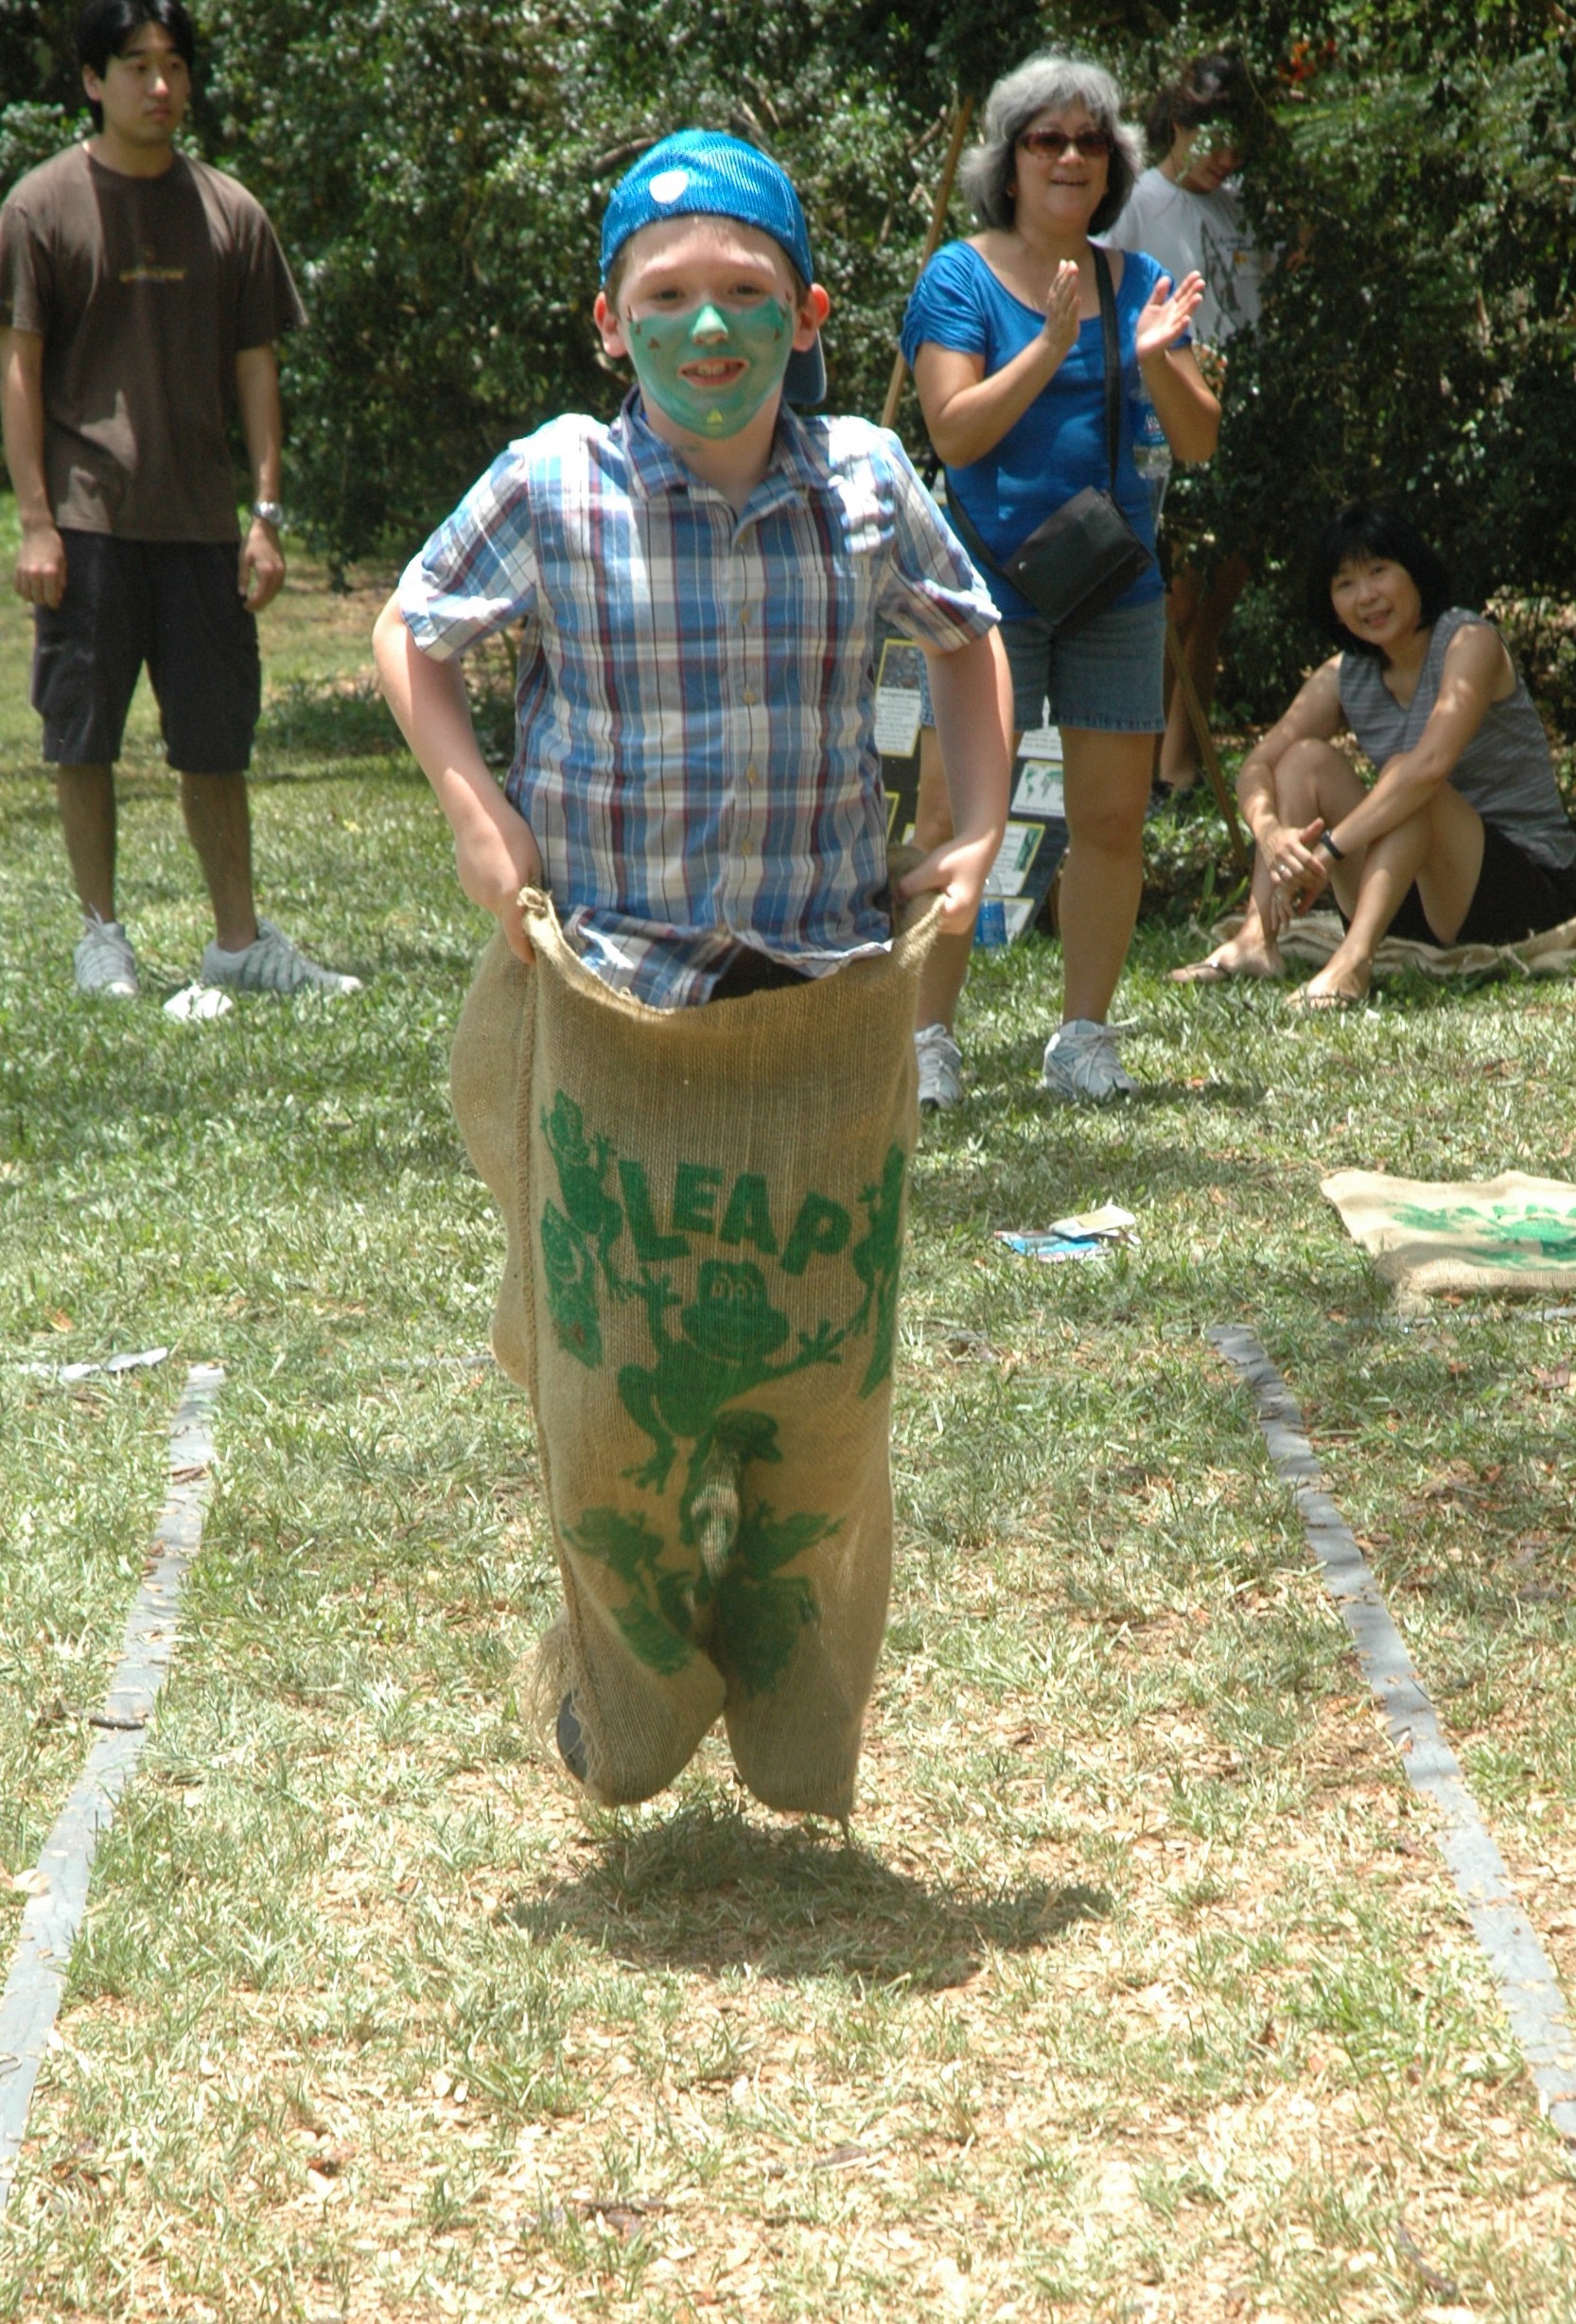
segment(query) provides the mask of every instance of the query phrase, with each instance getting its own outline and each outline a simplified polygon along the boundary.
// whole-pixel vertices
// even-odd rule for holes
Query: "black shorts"
[[[68,566],[67,585],[59,608],[36,607],[32,702],[44,720],[44,757],[51,765],[111,766],[120,753],[125,721],[140,669],[146,664],[158,703],[168,761],[178,770],[200,774],[240,773],[248,766],[262,697],[256,624],[236,590],[238,548],[235,543],[146,542],[69,529],[62,533]]]
[[[1476,943],[1497,945],[1515,943],[1576,916],[1576,866],[1560,872],[1531,858],[1497,826],[1485,820],[1483,855],[1479,879],[1465,918],[1453,939],[1441,938],[1429,924],[1416,884],[1409,889],[1386,935],[1433,945]]]

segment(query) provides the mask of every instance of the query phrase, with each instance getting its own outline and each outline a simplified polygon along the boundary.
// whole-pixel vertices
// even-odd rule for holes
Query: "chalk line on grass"
[[[1322,1476],[1291,1393],[1254,1335],[1243,1327],[1217,1326],[1206,1334],[1252,1391],[1270,1458],[1292,1490],[1325,1585],[1354,1642],[1360,1665],[1385,1718],[1410,1785],[1435,1804],[1444,1817],[1438,1841],[1497,1984],[1504,2009],[1551,2124],[1564,2139],[1576,2143],[1576,2041],[1554,1967],[1517,1901],[1511,1878],[1362,1553],[1336,1503],[1322,1489]]]
[[[168,1495],[150,1549],[149,1569],[129,1614],[120,1656],[101,1712],[89,1722],[99,1732],[84,1768],[37,1860],[41,1888],[25,1908],[17,1951],[0,2002],[0,2210],[4,2210],[14,2178],[36,2080],[58,2016],[71,1952],[84,1918],[93,1858],[142,1749],[153,1704],[174,1655],[181,1588],[198,1551],[212,1484],[213,1446],[209,1422],[223,1379],[222,1366],[193,1365],[170,1429]]]

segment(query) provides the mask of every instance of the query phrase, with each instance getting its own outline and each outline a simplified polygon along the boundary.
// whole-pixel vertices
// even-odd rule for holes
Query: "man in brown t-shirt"
[[[201,980],[255,991],[357,990],[357,981],[320,967],[254,908],[246,773],[261,695],[254,614],[279,591],[286,571],[279,544],[281,416],[273,341],[304,316],[267,214],[235,181],[174,150],[191,89],[192,27],[180,0],[88,0],[78,21],[78,51],[97,133],[22,178],[0,211],[0,415],[23,530],[13,586],[35,608],[34,692],[85,925],[75,954],[79,988],[124,998],[137,992],[136,958],[115,913],[115,760],[139,668],[148,665],[186,820],[212,898],[217,934],[202,957]],[[239,540],[228,426],[238,409],[255,492],[249,530]]]

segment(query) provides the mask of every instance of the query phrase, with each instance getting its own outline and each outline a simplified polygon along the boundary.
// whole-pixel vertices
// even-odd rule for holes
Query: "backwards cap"
[[[649,148],[614,187],[604,220],[601,251],[601,277],[605,284],[621,250],[637,231],[666,219],[689,215],[720,215],[763,231],[779,243],[806,285],[814,279],[806,219],[795,188],[779,166],[755,147],[723,132],[685,129]],[[827,393],[825,366],[818,335],[811,348],[791,353],[784,381],[785,400],[814,406]]]

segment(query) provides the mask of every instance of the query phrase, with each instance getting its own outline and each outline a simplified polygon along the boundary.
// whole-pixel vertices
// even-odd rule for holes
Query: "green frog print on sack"
[[[591,1371],[607,1363],[605,1325],[611,1312],[641,1312],[648,1349],[632,1353],[624,1332],[616,1390],[624,1411],[652,1449],[622,1473],[639,1495],[664,1495],[682,1457],[678,1539],[692,1552],[702,1538],[718,1474],[737,1475],[746,1462],[779,1462],[776,1417],[747,1403],[754,1390],[812,1367],[839,1365],[858,1347],[863,1368],[856,1394],[866,1400],[889,1377],[894,1355],[906,1156],[894,1142],[876,1182],[860,1189],[863,1224],[846,1206],[814,1188],[777,1207],[765,1175],[679,1161],[670,1197],[659,1204],[644,1165],[587,1127],[582,1107],[561,1090],[540,1118],[561,1198],[544,1202],[539,1224],[543,1286],[559,1348]],[[749,1683],[770,1686],[787,1662],[796,1631],[815,1615],[810,1584],[776,1571],[833,1530],[823,1513],[774,1515],[763,1504],[738,1517],[723,1564],[663,1570],[663,1537],[642,1510],[587,1509],[567,1538],[621,1576],[631,1594],[617,1617],[633,1649],[656,1670],[681,1667],[700,1609],[726,1631]],[[830,1311],[796,1332],[786,1307],[812,1283]]]
[[[1442,1234],[1473,1241],[1473,1263],[1509,1269],[1576,1263],[1576,1212],[1523,1201],[1506,1201],[1482,1205],[1464,1204],[1437,1208],[1423,1205],[1398,1206],[1392,1214],[1397,1224],[1426,1234]]]

